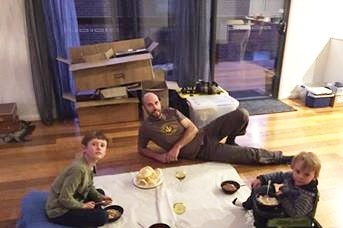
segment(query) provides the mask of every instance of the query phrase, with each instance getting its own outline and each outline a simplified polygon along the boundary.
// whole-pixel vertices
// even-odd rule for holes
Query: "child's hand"
[[[261,181],[258,179],[254,179],[256,180],[252,181],[251,186],[252,188],[256,188],[261,186]]]
[[[275,189],[276,195],[281,195],[283,192],[280,190],[282,186],[283,188],[284,184],[279,184],[275,183],[273,184]]]
[[[112,198],[111,197],[104,195],[106,196],[101,197],[102,204],[105,206],[108,205],[112,203]]]
[[[84,203],[83,206],[84,209],[93,209],[95,206],[95,202],[94,201],[91,201]]]

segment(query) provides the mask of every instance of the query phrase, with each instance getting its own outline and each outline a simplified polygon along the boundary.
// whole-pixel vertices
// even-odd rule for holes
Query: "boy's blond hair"
[[[296,162],[301,161],[303,161],[302,167],[300,168],[304,169],[307,169],[314,170],[315,174],[314,178],[316,179],[318,178],[321,167],[321,164],[319,159],[317,155],[312,152],[300,152],[299,154],[294,157],[291,164],[291,166],[292,170]]]

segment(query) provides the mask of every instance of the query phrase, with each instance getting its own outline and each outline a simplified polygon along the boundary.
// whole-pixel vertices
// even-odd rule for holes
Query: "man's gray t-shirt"
[[[160,119],[154,118],[153,116],[149,116],[142,124],[139,130],[138,141],[138,146],[145,149],[147,145],[150,140],[159,146],[167,151],[169,151],[174,145],[183,135],[186,129],[184,127],[180,122],[182,120],[186,117],[181,113],[177,110],[172,108],[167,108],[162,111],[162,118]],[[192,159],[196,158],[200,148],[202,141],[202,134],[198,133],[191,142],[182,148],[179,155],[179,158]]]

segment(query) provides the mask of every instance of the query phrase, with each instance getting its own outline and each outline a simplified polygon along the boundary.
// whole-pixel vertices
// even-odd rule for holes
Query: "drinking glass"
[[[181,187],[182,187],[181,183],[186,177],[186,171],[184,170],[178,170],[180,171],[176,171],[175,176],[178,180],[179,181],[178,184],[179,187],[178,188],[181,193],[182,189]]]

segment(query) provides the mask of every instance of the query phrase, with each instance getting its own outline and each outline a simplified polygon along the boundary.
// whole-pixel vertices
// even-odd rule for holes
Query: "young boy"
[[[237,206],[242,206],[247,210],[252,209],[255,221],[254,224],[257,227],[266,227],[266,224],[269,218],[282,217],[293,217],[309,215],[313,209],[316,195],[318,191],[317,186],[318,183],[317,178],[318,178],[321,166],[319,159],[313,152],[301,152],[293,158],[291,165],[292,171],[290,172],[277,172],[258,176],[252,183],[252,191],[250,197],[245,202],[240,203],[238,199],[234,199],[233,204]],[[276,198],[279,204],[274,210],[266,210],[261,208],[257,202],[257,195],[266,195],[269,181],[271,182],[268,196]]]
[[[111,204],[112,200],[111,197],[105,195],[102,190],[96,190],[93,184],[93,169],[98,161],[105,156],[108,142],[108,140],[103,133],[95,131],[86,134],[82,140],[81,145],[81,150],[82,156],[74,161],[72,164],[65,168],[59,176],[57,176],[51,186],[46,205],[46,212],[48,217],[51,222],[63,225],[79,227],[92,226],[101,226],[108,222],[108,216],[105,210],[101,208],[101,205],[106,205]]]

